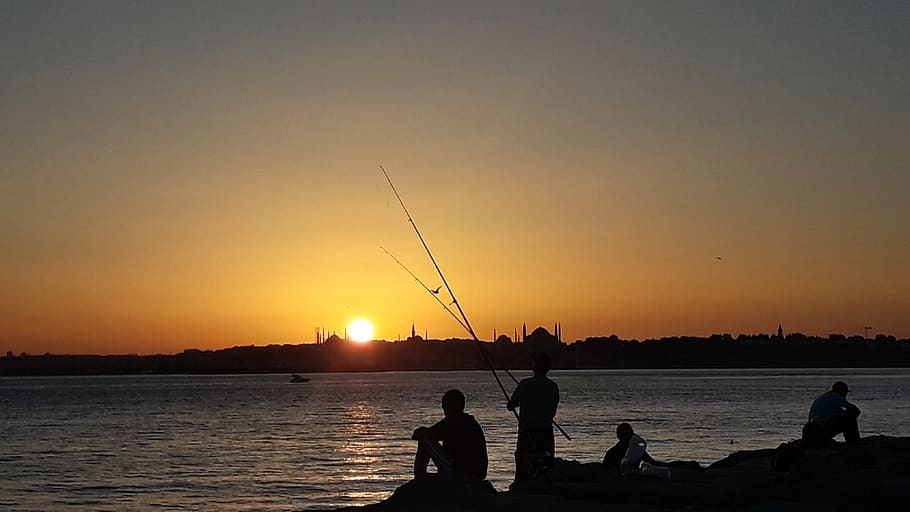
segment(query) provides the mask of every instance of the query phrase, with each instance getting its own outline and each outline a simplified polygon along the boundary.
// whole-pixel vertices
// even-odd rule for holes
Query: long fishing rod
[[[510,397],[493,365],[491,360],[472,327],[468,319],[443,273],[412,217],[398,191],[384,167],[380,165],[381,170],[405,213],[409,222],[417,235],[439,276],[449,295],[461,316],[463,322],[459,322],[472,337],[488,367],[507,401]],[[567,440],[571,440],[570,435],[553,419],[552,423]],[[434,292],[424,285],[424,288],[436,298],[452,316],[456,315],[440,301]],[[506,369],[506,373],[517,383],[519,381]],[[513,413],[518,419],[518,413],[513,409]],[[411,275],[417,280],[416,276],[408,270]]]
[[[456,306],[460,314],[464,324],[463,326],[472,337],[477,344],[485,361],[507,401],[509,400],[509,395],[501,381],[486,353],[479,344],[480,340],[476,335],[471,325],[434,257],[401,197],[384,167],[380,165],[381,170],[408,218],[408,221],[411,225],[434,266],[452,300],[452,304]],[[517,413],[513,410],[517,419]]]

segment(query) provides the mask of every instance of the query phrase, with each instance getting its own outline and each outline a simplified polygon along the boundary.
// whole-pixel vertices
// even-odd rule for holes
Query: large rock
[[[392,496],[382,502],[390,505],[403,506],[436,505],[450,505],[463,503],[472,506],[483,502],[488,498],[496,494],[495,488],[487,481],[474,478],[457,473],[443,474],[427,474],[412,480],[396,489]]]
[[[413,481],[401,487],[387,501],[365,508],[381,510],[560,512],[613,511],[633,512],[682,511],[688,512],[733,510],[754,512],[795,511],[833,512],[862,510],[881,511],[910,511],[910,438],[875,436],[864,438],[862,444],[854,446],[840,444],[829,448],[804,451],[787,472],[774,472],[771,466],[772,449],[733,453],[705,470],[692,463],[671,463],[672,479],[664,480],[637,476],[620,478],[617,470],[605,470],[601,464],[558,460],[553,470],[538,479],[516,485],[509,492],[497,493],[485,482],[433,477]]]

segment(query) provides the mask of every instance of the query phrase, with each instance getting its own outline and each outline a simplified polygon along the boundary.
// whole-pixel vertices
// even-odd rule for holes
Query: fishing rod
[[[460,323],[472,337],[482,356],[507,401],[510,397],[503,384],[489,356],[475,332],[436,260],[419,230],[404,202],[386,170],[380,165],[381,170],[407,217],[408,221],[414,230],[452,300],[451,304],[455,305],[461,317]],[[430,289],[399,261],[392,256],[409,273],[454,317],[458,320],[454,312],[437,297],[437,293]],[[567,432],[553,419],[552,423],[568,441],[572,439]],[[507,373],[515,382],[519,382],[508,370],[504,368]],[[518,413],[513,409],[513,413],[518,420]]]

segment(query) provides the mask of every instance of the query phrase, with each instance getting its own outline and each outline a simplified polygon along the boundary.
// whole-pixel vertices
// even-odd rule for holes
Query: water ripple
[[[307,385],[289,385],[283,375],[0,378],[0,402],[3,406],[0,465],[0,508],[28,512],[51,510],[110,511],[164,508],[169,510],[292,511],[371,503],[387,497],[395,487],[408,480],[413,462],[412,429],[440,419],[439,397],[454,386],[468,395],[468,409],[482,425],[488,438],[491,482],[502,490],[511,479],[516,426],[490,377],[483,372],[393,373],[314,375]],[[856,391],[850,397],[864,410],[861,426],[864,432],[905,435],[910,374],[904,370],[773,370],[623,371],[553,372],[564,394],[558,418],[574,437],[573,443],[557,437],[557,452],[564,457],[594,462],[614,440],[616,423],[628,421],[649,441],[649,449],[656,458],[712,462],[734,450],[770,447],[797,435],[811,399],[838,378],[846,379]]]

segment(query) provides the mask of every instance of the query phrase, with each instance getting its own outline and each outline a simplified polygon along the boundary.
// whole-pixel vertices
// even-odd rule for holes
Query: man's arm
[[[427,439],[436,441],[440,439],[444,427],[445,417],[441,420],[428,428],[423,426],[417,428],[412,435],[412,439],[415,440]]]
[[[558,406],[560,399],[560,395],[558,386],[554,381],[553,386],[553,392],[554,396],[553,397],[552,408],[550,412],[551,417],[555,418]]]
[[[858,417],[861,413],[857,406],[851,403],[847,402],[844,407],[847,413],[850,415],[854,417]]]
[[[507,410],[511,411],[520,406],[521,394],[523,386],[520,381],[512,395],[509,399],[507,403]]]

